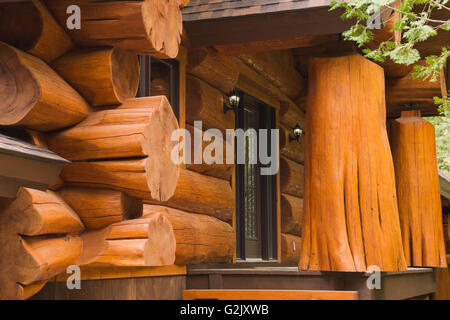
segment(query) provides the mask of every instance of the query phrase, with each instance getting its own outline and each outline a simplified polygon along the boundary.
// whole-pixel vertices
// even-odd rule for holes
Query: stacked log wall
[[[153,32],[151,37],[102,42],[98,39],[88,43],[91,48],[76,47],[93,34],[89,34],[99,21],[94,22],[80,35],[71,34],[73,41],[66,33],[65,22],[59,25],[52,14],[61,20],[67,14],[62,1],[34,1],[0,4],[0,70],[0,82],[7,83],[0,91],[3,100],[0,125],[17,126],[27,130],[36,146],[49,149],[71,161],[64,169],[59,180],[47,192],[21,188],[15,199],[1,205],[1,220],[0,299],[26,299],[41,290],[50,279],[65,271],[69,265],[120,268],[174,265],[175,259],[175,238],[171,222],[158,212],[149,217],[143,217],[143,198],[167,201],[174,193],[179,174],[179,166],[171,161],[171,152],[175,145],[170,139],[171,132],[178,129],[178,122],[165,96],[135,98],[139,79],[139,67],[136,52],[151,54],[158,57],[174,57],[178,51],[181,20],[178,1],[168,1],[168,10],[164,10],[170,17],[169,29],[157,27],[161,32]],[[136,31],[123,28],[126,21],[135,25],[142,23],[132,15],[139,6],[145,7],[145,16],[149,12],[157,13],[156,1],[142,0],[123,11],[120,18],[112,22],[125,33]],[[75,1],[93,14],[110,14],[116,5],[112,2],[100,4],[94,1]],[[139,45],[153,43],[148,52]],[[153,19],[152,23],[162,23],[166,18],[160,16],[159,22]],[[96,6],[103,7],[104,11],[92,9]],[[171,38],[166,42],[161,37]],[[96,112],[90,107],[98,107]]]

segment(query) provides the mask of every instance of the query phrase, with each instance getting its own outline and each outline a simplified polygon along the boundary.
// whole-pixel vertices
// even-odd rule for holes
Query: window
[[[140,81],[137,96],[138,97],[165,95],[169,101],[177,118],[179,118],[179,65],[178,61],[174,59],[162,60],[148,56],[139,56],[140,68]]]
[[[237,251],[237,259],[250,260],[254,259],[269,260],[277,258],[276,213],[276,175],[260,175],[262,165],[257,154],[259,154],[260,136],[245,135],[244,145],[245,149],[245,164],[236,164],[236,209]],[[270,130],[276,127],[274,109],[247,94],[240,92],[240,102],[236,114],[236,127],[244,130],[253,129],[268,129],[267,144],[270,151]]]

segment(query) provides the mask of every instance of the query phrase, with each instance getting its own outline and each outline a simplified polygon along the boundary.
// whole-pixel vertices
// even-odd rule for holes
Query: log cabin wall
[[[143,200],[167,201],[174,194],[179,176],[179,166],[170,160],[170,151],[177,145],[166,138],[180,126],[165,95],[135,99],[139,78],[138,54],[150,54],[162,58],[175,58],[178,52],[181,29],[181,15],[178,1],[161,1],[162,5],[170,6],[156,20],[146,14],[150,11],[157,14],[156,0],[141,0],[122,12],[121,19],[110,20],[110,29],[122,30],[121,39],[126,41],[103,40],[99,37],[90,38],[93,30],[97,30],[98,14],[108,15],[123,9],[114,2],[100,3],[93,1],[71,1],[71,4],[81,5],[94,24],[82,20],[86,27],[79,33],[68,32],[65,22],[67,4],[57,1],[44,1],[35,0],[28,2],[0,3],[0,82],[9,84],[0,89],[2,99],[0,125],[17,127],[28,132],[35,145],[49,149],[71,161],[64,168],[58,181],[47,190],[20,188],[15,198],[2,203],[0,219],[0,271],[0,299],[26,299],[36,294],[49,282],[62,282],[60,289],[68,291],[64,280],[58,279],[57,275],[64,275],[67,267],[74,265],[81,266],[84,280],[95,280],[108,278],[173,276],[174,286],[180,289],[164,297],[173,298],[179,297],[184,282],[185,266],[175,266],[176,240],[172,224],[164,214],[157,212],[143,218]],[[169,33],[165,28],[157,27],[161,32],[145,34],[147,19],[164,26],[171,25]],[[124,285],[134,298],[138,298],[139,288],[125,281]],[[145,33],[137,38],[135,33],[139,28]],[[150,293],[142,296],[149,298],[158,296]]]

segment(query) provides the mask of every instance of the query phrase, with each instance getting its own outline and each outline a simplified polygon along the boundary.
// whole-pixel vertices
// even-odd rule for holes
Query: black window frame
[[[180,69],[178,60],[174,59],[159,59],[149,56],[139,55],[140,71],[140,76],[139,87],[137,97],[146,97],[151,96],[151,66],[152,60],[166,65],[169,69],[170,75],[169,73],[170,84],[169,95],[168,99],[170,104],[177,119],[179,120],[179,116],[180,112],[179,108],[180,86],[180,76],[179,71]]]
[[[261,260],[269,262],[278,259],[278,249],[277,192],[277,174],[264,176],[259,174],[257,179],[258,200],[257,206],[260,210],[261,224],[260,234],[261,240]],[[276,129],[276,117],[275,108],[248,94],[240,90],[235,91],[240,97],[239,104],[235,111],[235,123],[236,128],[244,128],[244,104],[248,103],[259,108],[260,124],[265,124],[264,128],[261,127],[256,129],[268,129],[268,150],[271,150],[271,129]],[[244,202],[243,200],[244,190],[244,164],[235,164],[236,214],[236,257],[238,261],[246,261],[246,250]],[[262,167],[258,160],[258,170]],[[259,152],[259,140],[258,142],[258,154]],[[237,149],[237,143],[235,145]]]

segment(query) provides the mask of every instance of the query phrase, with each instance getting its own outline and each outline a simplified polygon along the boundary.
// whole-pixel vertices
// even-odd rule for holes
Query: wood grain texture
[[[78,215],[87,229],[100,229],[114,223],[137,218],[142,217],[143,207],[142,200],[130,197],[122,192],[113,190],[105,189],[86,188],[78,187],[66,187],[59,191],[59,194],[64,200]]]
[[[151,198],[162,201],[168,200],[174,193],[179,174],[179,166],[172,161],[172,150],[176,147],[177,141],[171,141],[172,132],[178,129],[178,124],[167,98],[163,96],[129,99],[116,109],[94,112],[85,121],[70,129],[49,135],[47,140],[50,149],[68,159],[81,162],[74,162],[64,168],[61,176],[65,182],[88,184],[92,186],[120,189],[131,196],[141,198]],[[94,162],[86,160],[100,160]]]
[[[69,5],[78,5],[82,13],[81,18],[81,29],[67,30],[76,44],[84,46],[113,46],[143,54],[151,55],[160,58],[175,58],[178,52],[182,29],[182,20],[179,0],[155,0],[117,1],[73,0],[43,0],[60,24],[66,26],[67,15],[66,10]]]
[[[401,117],[390,122],[390,139],[395,171],[398,203],[402,233],[403,244],[406,260],[409,266],[422,267],[434,267],[447,268],[446,255],[443,231],[443,225],[438,173],[436,158],[435,131],[433,125],[421,117],[419,112],[403,112]]]
[[[294,100],[302,94],[305,88],[305,84],[302,76],[294,69],[296,68],[286,66],[280,63],[269,53],[259,53],[255,54],[244,54],[239,56],[240,59],[255,70],[268,81],[277,87],[292,100]]]
[[[186,128],[191,135],[190,159],[185,157],[191,163],[186,163],[186,168],[204,175],[210,176],[222,179],[230,182],[234,168],[234,164],[225,164],[227,144],[226,139],[219,135],[207,135],[211,137],[211,141],[203,141],[201,148],[197,151],[194,144],[194,133],[200,135],[205,133],[190,125],[186,125]],[[194,164],[194,158],[195,152],[201,152],[203,159],[201,164]],[[217,144],[222,143],[223,147],[212,150],[210,144],[212,143]],[[220,159],[220,161],[225,163],[213,163],[216,159]]]
[[[396,195],[394,167],[386,130],[385,116],[384,73],[382,68],[359,55],[353,54],[348,56],[312,58],[309,64],[308,93],[306,131],[304,216],[302,227],[302,244],[299,268],[303,270],[348,271],[365,271],[370,265],[376,265],[383,271],[399,271],[407,269],[402,242]]]
[[[173,265],[175,258],[175,250],[176,244],[172,226],[168,220],[163,216],[158,213],[150,217],[146,217],[115,223],[100,230],[90,231],[84,233],[81,237],[83,245],[82,253],[77,261],[77,265],[95,267],[111,266],[120,267],[153,266],[158,266]]]
[[[413,68],[408,74],[400,78],[392,79],[386,79],[386,99],[387,113],[388,117],[396,117],[400,115],[401,111],[415,109],[420,110],[423,115],[427,116],[434,115],[438,115],[437,105],[434,102],[433,97],[436,96],[442,97],[447,95],[447,86],[443,69],[437,80],[433,82],[428,80],[413,79],[412,74],[415,72]],[[425,61],[420,61],[418,65],[424,65]],[[408,104],[412,105],[412,107],[404,107]]]
[[[281,210],[281,231],[284,233],[289,233],[294,235],[301,236],[301,227],[303,219],[303,199],[286,194],[282,193],[280,196]]]
[[[239,70],[235,61],[230,57],[219,54],[210,48],[200,48],[196,49],[188,50],[187,73],[193,75],[206,82],[220,91],[224,94],[229,94],[234,88],[238,80]]]
[[[301,198],[303,198],[304,190],[304,166],[298,163],[288,159],[281,156],[279,160],[280,160],[280,188],[281,192],[294,196]]]
[[[235,205],[235,201],[230,182],[220,179],[203,175],[186,169],[180,169],[180,175],[175,192],[172,198],[165,202],[158,202],[146,199],[144,201],[145,203],[162,205],[174,208],[193,213],[205,214],[219,219],[226,222],[231,222]]]
[[[183,291],[183,299],[186,300],[263,300],[359,300],[359,295],[357,291],[337,291],[315,290],[234,290],[230,289],[224,290],[216,290],[212,289],[206,290],[201,290],[192,289]]]
[[[298,163],[304,163],[304,147],[305,137],[303,134],[298,141],[294,140],[290,141],[289,137],[294,137],[293,132],[293,128],[289,128],[283,125],[280,125],[279,130],[279,142],[280,154],[290,160],[294,161]]]
[[[10,46],[5,43],[0,42],[0,82],[4,84],[0,86],[0,96],[4,97],[0,109],[0,125],[16,125],[45,132],[70,126],[83,120],[90,113],[90,108],[82,97],[45,63],[40,59]]]
[[[81,252],[81,241],[78,235],[84,230],[84,226],[76,214],[63,200],[54,193],[50,191],[45,192],[31,189],[21,188],[17,194],[17,198],[4,209],[0,216],[0,253],[2,257],[0,261],[0,299],[25,299],[34,294],[42,288],[46,281],[63,271],[67,266],[75,264]]]
[[[42,1],[36,0],[26,2],[13,2],[0,4],[0,41],[3,41],[17,48],[41,59],[48,63],[59,57],[73,48],[74,45],[69,37],[62,28],[55,20]]]
[[[223,113],[223,105],[226,99],[223,93],[211,86],[209,84],[202,80],[193,76],[187,75],[186,80],[186,122],[193,125],[195,121],[202,121],[202,125],[204,129],[211,129],[216,128],[222,131],[224,135],[226,129],[235,129],[235,121],[233,112]]]
[[[73,86],[88,102],[91,106],[95,107],[113,105],[119,105],[127,99],[135,97],[138,89],[140,69],[137,55],[133,53],[117,48],[99,48],[94,49],[81,49],[75,50],[59,58],[51,64],[52,68],[63,78]]]
[[[290,234],[282,233],[281,236],[281,263],[298,263],[300,259],[301,239],[299,236],[294,235]]]
[[[233,229],[230,225],[212,217],[200,214],[193,214],[166,207],[149,205],[144,205],[144,215],[147,217],[156,214],[163,214],[172,224],[177,244],[175,264],[181,265],[188,264],[213,263],[231,263],[235,249],[235,233]]]

